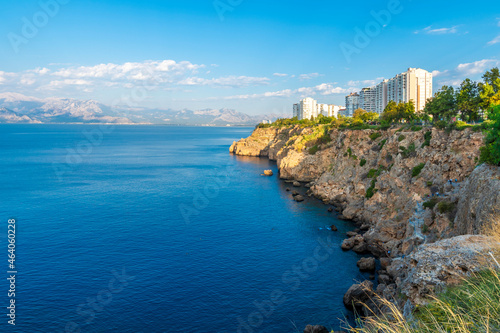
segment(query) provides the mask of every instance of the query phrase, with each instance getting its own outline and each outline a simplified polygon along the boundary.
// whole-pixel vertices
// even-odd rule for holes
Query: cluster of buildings
[[[381,114],[390,101],[395,101],[396,103],[413,101],[417,112],[423,110],[428,99],[432,97],[433,87],[432,73],[419,68],[410,68],[405,72],[401,73],[390,79],[386,79],[374,86],[362,89],[360,92],[354,92],[345,97],[345,109],[339,106],[323,104],[319,104],[311,98],[306,98],[299,103],[294,105],[294,115],[300,119],[316,117],[320,114],[336,117],[339,114],[346,116],[352,117],[356,109],[360,108],[370,112]]]
[[[299,120],[306,119],[316,118],[320,115],[331,117],[337,117],[339,113],[343,112],[343,107],[335,105],[329,104],[322,104],[318,102],[312,98],[305,98],[298,103],[293,105],[293,116],[298,118]]]

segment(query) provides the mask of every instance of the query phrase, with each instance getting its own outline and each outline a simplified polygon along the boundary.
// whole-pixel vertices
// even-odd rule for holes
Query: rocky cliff
[[[429,244],[464,234],[477,234],[499,223],[500,193],[500,170],[496,167],[483,166],[476,168],[479,150],[483,143],[483,134],[469,129],[449,132],[432,128],[401,128],[393,127],[386,130],[341,130],[324,127],[304,128],[298,126],[287,128],[258,128],[250,137],[233,143],[229,152],[240,155],[266,157],[277,161],[281,178],[310,183],[309,194],[337,207],[341,218],[353,220],[364,231],[343,243],[343,249],[353,249],[359,253],[370,252],[383,260],[382,270],[378,272],[380,293],[389,296],[416,287],[407,281],[413,267],[411,263],[396,261],[419,252],[422,243]],[[424,292],[408,293],[411,303],[416,304],[421,301],[420,297]],[[459,266],[452,266],[463,275],[475,269],[461,270]],[[464,246],[474,243],[474,239],[468,243],[464,241]],[[386,286],[391,293],[383,292]]]

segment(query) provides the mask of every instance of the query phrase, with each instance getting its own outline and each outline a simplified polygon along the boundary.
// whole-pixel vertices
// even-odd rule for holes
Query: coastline
[[[485,268],[480,259],[491,249],[500,245],[483,235],[493,215],[498,214],[500,179],[499,168],[476,164],[483,138],[482,133],[469,130],[447,132],[443,130],[424,128],[417,131],[396,127],[385,131],[363,130],[334,130],[328,132],[329,140],[320,140],[315,134],[315,129],[296,126],[281,128],[257,128],[250,137],[233,143],[229,153],[246,156],[266,157],[277,162],[280,179],[300,181],[311,185],[307,195],[313,196],[334,207],[341,214],[340,218],[352,221],[361,230],[344,241],[342,249],[372,254],[380,267],[378,271],[378,287],[369,281],[352,286],[343,298],[346,308],[357,301],[366,301],[372,296],[382,297],[395,304],[408,315],[416,306],[425,304],[434,293],[457,282],[456,278]],[[451,255],[463,257],[458,266],[445,257]],[[369,315],[363,307],[356,307],[362,314]],[[490,203],[471,210],[479,202]],[[380,305],[372,302],[372,310]],[[440,250],[441,256],[431,255]],[[474,248],[478,253],[469,253]]]

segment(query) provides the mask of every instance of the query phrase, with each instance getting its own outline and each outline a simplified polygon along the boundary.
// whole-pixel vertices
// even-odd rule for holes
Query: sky
[[[313,97],[321,103],[344,105],[346,94],[377,83],[413,67],[422,68],[434,73],[434,91],[444,85],[458,85],[467,77],[479,81],[484,71],[500,65],[500,2],[488,0],[474,3],[464,1],[392,0],[384,1],[208,0],[204,1],[116,0],[48,0],[34,1],[2,1],[0,13],[0,93],[13,92],[39,98],[54,97],[96,100],[105,104],[164,109],[218,109],[227,108],[250,114],[291,114],[293,104],[305,97]]]

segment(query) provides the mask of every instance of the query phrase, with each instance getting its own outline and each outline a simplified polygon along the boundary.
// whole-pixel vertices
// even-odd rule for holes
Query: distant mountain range
[[[287,116],[275,114],[252,116],[229,109],[182,110],[137,108],[111,107],[93,100],[82,100],[59,98],[51,98],[41,99],[16,93],[0,93],[0,123],[103,123],[126,124],[150,124],[222,126],[229,125],[255,125],[265,120],[274,120]]]

